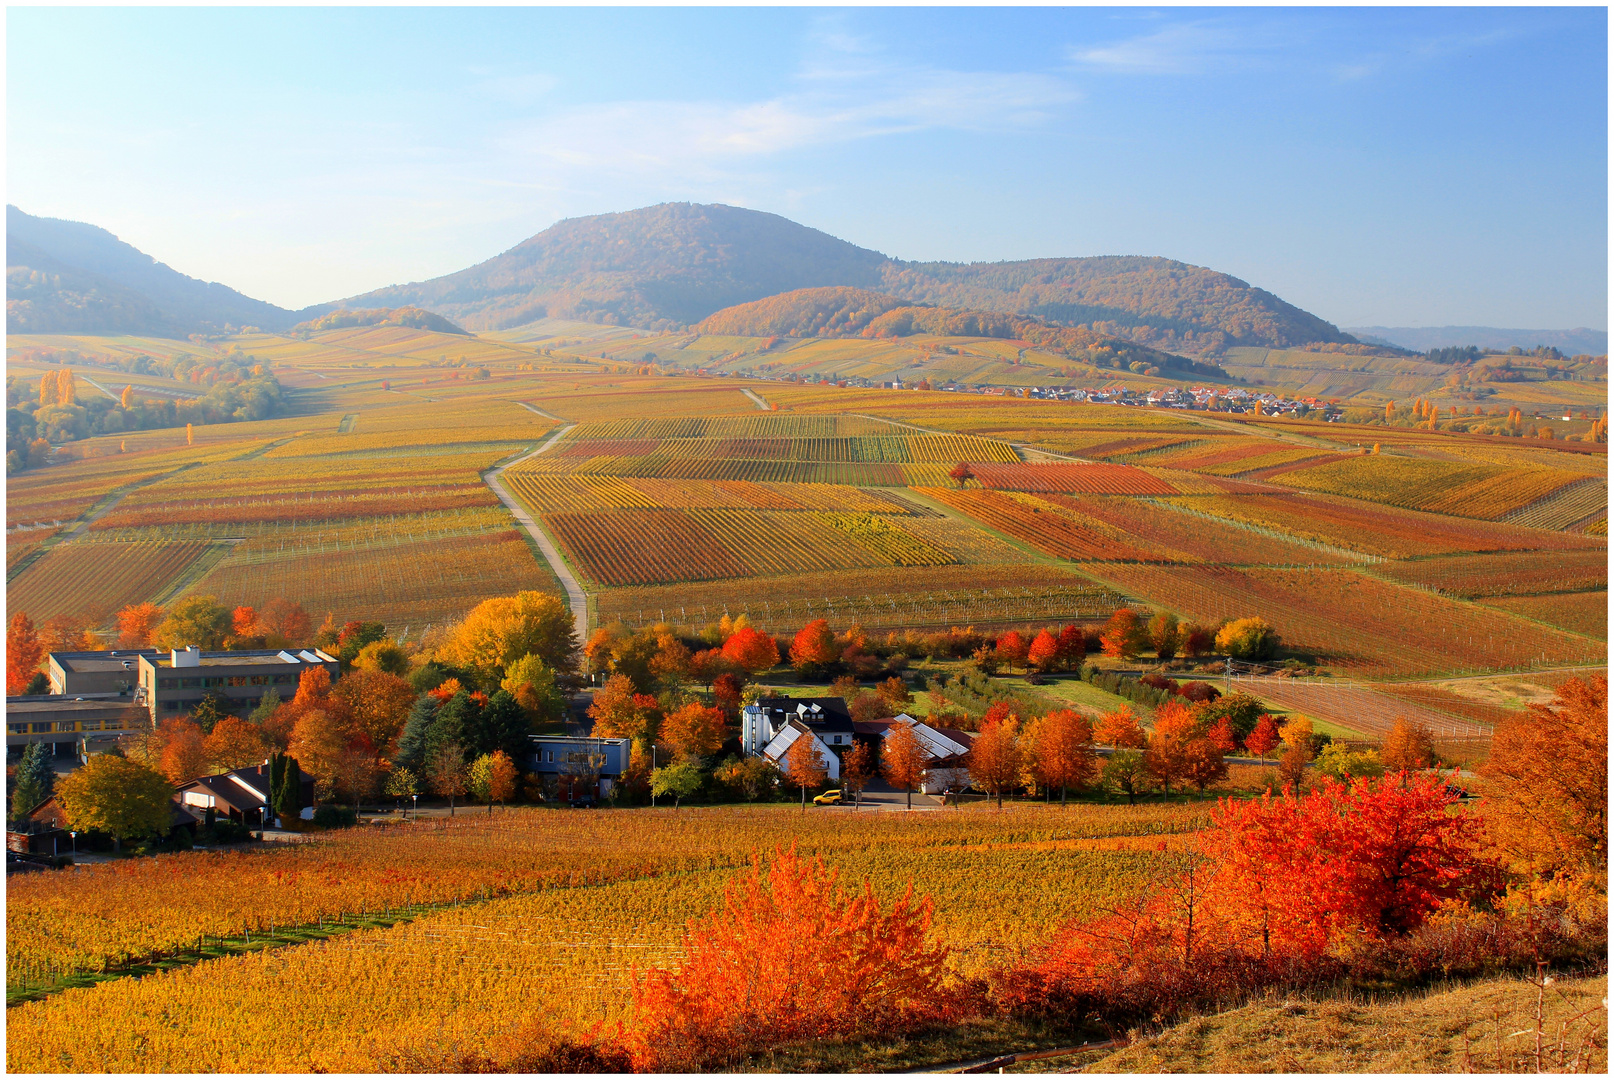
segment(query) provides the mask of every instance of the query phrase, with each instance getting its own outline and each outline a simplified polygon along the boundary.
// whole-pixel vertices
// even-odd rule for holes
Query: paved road
[[[542,454],[552,447],[577,425],[565,426],[533,452],[487,473],[484,478],[491,489],[533,539],[566,592],[568,604],[573,613],[575,632],[580,646],[588,640],[587,604],[585,592],[546,533],[542,530],[523,506],[511,496],[502,481],[502,474],[509,467]],[[541,415],[547,415],[529,406],[524,406]]]
[[[770,406],[758,393],[748,388],[742,388],[742,393],[744,394],[757,405],[758,409],[764,411],[772,411]]]

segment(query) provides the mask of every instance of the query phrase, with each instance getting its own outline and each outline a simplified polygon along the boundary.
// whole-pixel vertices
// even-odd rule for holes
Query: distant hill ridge
[[[439,315],[417,307],[407,306],[394,309],[383,308],[354,310],[341,309],[292,327],[292,332],[316,332],[342,328],[376,326],[399,326],[433,331],[439,333],[470,336],[468,332]]]
[[[179,337],[196,332],[216,332],[228,326],[254,325],[267,329],[285,329],[314,311],[295,313],[246,296],[221,284],[206,282],[181,274],[100,228],[84,223],[32,216],[9,204],[7,208],[7,333],[121,333]]]
[[[416,305],[442,314],[473,330],[508,328],[548,316],[664,330],[694,324],[725,308],[804,288],[859,287],[916,302],[980,311],[1033,316],[1175,351],[1200,353],[1242,343],[1286,348],[1315,342],[1351,343],[1356,340],[1327,322],[1226,274],[1163,258],[1114,256],[971,264],[903,262],[771,214],[723,205],[663,204],[638,210],[562,221],[491,260],[441,278],[374,291],[344,301],[345,306]]]
[[[1053,327],[1039,320],[1013,314],[917,304],[901,298],[860,288],[829,287],[797,290],[732,307],[709,316],[694,328],[704,334],[753,337],[906,337],[919,334],[1020,340],[1042,349],[1091,362],[1095,357],[1225,377],[1222,368],[1156,350],[1133,340],[1095,333],[1087,327]]]
[[[1501,351],[1514,347],[1529,350],[1539,346],[1552,346],[1567,354],[1606,355],[1608,351],[1608,331],[1581,327],[1568,330],[1533,329],[1513,329],[1482,326],[1396,327],[1355,327],[1350,332],[1362,339],[1388,343],[1419,352],[1440,348],[1472,346]]]

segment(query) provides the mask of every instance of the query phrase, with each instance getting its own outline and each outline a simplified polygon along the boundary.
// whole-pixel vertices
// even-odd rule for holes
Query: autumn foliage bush
[[[804,859],[793,849],[779,850],[765,868],[760,856],[726,888],[723,907],[690,924],[684,940],[685,957],[674,970],[654,969],[637,975],[634,993],[635,1024],[625,1035],[637,1071],[698,1071],[739,1061],[745,1053],[797,1039],[888,1035],[942,1020],[962,1007],[940,987],[947,948],[930,940],[932,905],[929,898],[915,901],[911,888],[885,910],[866,882],[860,892],[847,892],[819,857]]]
[[[1330,782],[1304,797],[1288,793],[1245,802],[1224,800],[1194,849],[1182,854],[1176,878],[1092,918],[1068,924],[1029,960],[998,975],[998,1001],[1011,1012],[1077,1025],[1096,1022],[1120,1030],[1139,1022],[1162,1022],[1187,1008],[1222,1004],[1262,987],[1299,985],[1390,968],[1404,972],[1437,972],[1441,958],[1476,952],[1481,933],[1462,934],[1447,917],[1442,929],[1427,929],[1433,917],[1500,894],[1501,878],[1481,854],[1476,820],[1454,806],[1442,777],[1398,775],[1374,781]]]

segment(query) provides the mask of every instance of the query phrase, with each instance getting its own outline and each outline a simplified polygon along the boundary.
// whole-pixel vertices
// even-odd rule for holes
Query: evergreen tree
[[[252,711],[248,717],[251,722],[260,726],[271,717],[283,701],[277,691],[271,688],[264,693],[258,705]]]
[[[530,752],[529,738],[530,724],[525,712],[512,694],[501,689],[493,695],[477,717],[470,742],[471,753],[478,757],[502,751],[514,761],[524,761]]]
[[[301,772],[296,759],[283,755],[283,774],[281,787],[274,797],[274,812],[284,821],[297,819],[303,807],[302,799]]]
[[[416,775],[422,775],[426,758],[426,740],[438,712],[438,703],[429,693],[420,693],[411,708],[398,741],[397,751],[393,759],[394,768],[407,768]]]
[[[44,742],[35,742],[28,745],[23,754],[16,773],[16,785],[13,801],[13,819],[21,820],[25,815],[52,795],[56,778],[52,763],[52,745]]]
[[[425,761],[432,762],[442,750],[451,745],[457,745],[463,748],[470,745],[471,737],[479,729],[481,707],[466,691],[461,690],[439,708],[425,740]]]

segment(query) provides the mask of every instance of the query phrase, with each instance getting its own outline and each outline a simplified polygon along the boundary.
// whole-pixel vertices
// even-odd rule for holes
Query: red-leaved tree
[[[663,1072],[693,1072],[736,1063],[747,1051],[796,1039],[887,1034],[939,1019],[946,1005],[938,989],[948,948],[930,940],[931,899],[914,900],[912,887],[886,911],[865,881],[861,893],[848,893],[820,858],[802,859],[792,850],[778,850],[766,869],[755,855],[751,869],[728,884],[723,908],[689,924],[678,968],[636,973],[634,995],[636,1026],[629,1039],[636,1070]]]

